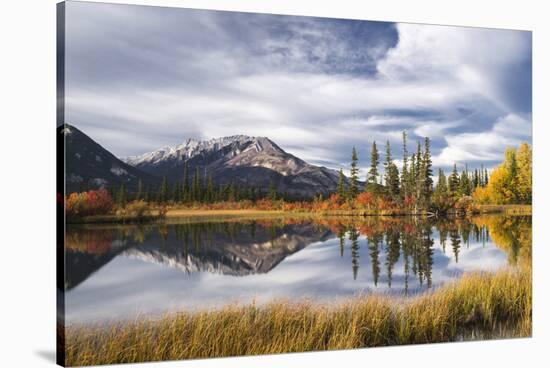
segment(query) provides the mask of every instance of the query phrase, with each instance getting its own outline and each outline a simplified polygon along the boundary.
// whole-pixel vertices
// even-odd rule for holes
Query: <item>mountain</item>
[[[157,188],[160,183],[160,179],[148,174],[125,163],[116,157],[77,128],[68,124],[57,127],[58,139],[65,139],[65,173],[66,189],[67,193],[84,190],[113,186],[120,186],[123,182],[129,190],[133,191],[137,189],[138,181],[141,180],[144,187]]]
[[[262,188],[266,191],[272,183],[279,193],[285,193],[289,196],[300,198],[310,198],[319,193],[326,194],[336,190],[339,176],[337,171],[323,167],[312,165],[286,152],[271,140],[265,137],[254,137],[242,135],[238,135],[202,141],[190,139],[180,145],[164,148],[137,156],[127,157],[123,161],[145,172],[158,177],[166,176],[169,181],[182,180],[185,164],[189,166],[190,178],[198,167],[201,175],[212,175],[213,181],[217,184],[228,184],[233,183],[244,186]]]

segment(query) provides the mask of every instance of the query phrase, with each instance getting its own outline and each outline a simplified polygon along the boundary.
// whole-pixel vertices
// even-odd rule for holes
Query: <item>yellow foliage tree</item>
[[[517,169],[517,190],[518,198],[520,203],[531,203],[532,199],[532,150],[528,143],[523,142],[518,148],[516,153]]]
[[[480,200],[490,198],[490,202],[494,204],[517,204],[519,203],[530,204],[532,197],[532,156],[531,147],[526,143],[522,143],[517,150],[512,148],[508,148],[505,153],[505,158],[502,164],[495,168],[492,172],[486,189],[487,193],[483,193],[479,192],[476,197]]]
[[[492,203],[492,200],[489,191],[490,190],[486,187],[482,187],[480,186],[476,188],[472,194],[473,199],[476,204],[488,204]]]

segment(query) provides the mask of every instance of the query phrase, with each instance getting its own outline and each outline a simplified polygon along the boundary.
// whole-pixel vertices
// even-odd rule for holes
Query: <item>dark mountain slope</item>
[[[77,128],[68,124],[57,127],[57,134],[60,135],[59,139],[65,139],[65,173],[66,191],[67,193],[104,187],[120,186],[123,182],[130,191],[135,191],[138,185],[138,181],[141,180],[144,188],[148,187],[154,189],[158,187],[161,180],[125,163],[116,157]]]

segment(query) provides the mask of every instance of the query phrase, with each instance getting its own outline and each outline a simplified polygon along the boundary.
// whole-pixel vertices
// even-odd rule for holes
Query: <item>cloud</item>
[[[361,167],[366,168],[372,139],[383,145],[389,138],[396,157],[400,157],[401,131],[408,130],[411,147],[425,136],[431,136],[434,161],[439,165],[468,160],[472,167],[483,161],[488,167],[498,162],[498,147],[517,141],[512,134],[517,128],[530,133],[523,138],[530,139],[531,36],[528,32],[299,17],[73,2],[67,7],[66,120],[76,125],[118,156],[138,154],[191,138],[208,138],[237,134],[268,136],[284,149],[310,162],[336,168],[348,164],[352,145],[358,148]]]
[[[494,124],[491,130],[475,133],[464,133],[446,137],[447,145],[433,160],[434,165],[449,167],[456,163],[464,165],[470,162],[487,162],[491,163],[497,161],[502,160],[503,153],[506,147],[517,146],[523,141],[529,141],[531,138],[531,122],[520,117],[514,114],[509,114],[498,119]]]

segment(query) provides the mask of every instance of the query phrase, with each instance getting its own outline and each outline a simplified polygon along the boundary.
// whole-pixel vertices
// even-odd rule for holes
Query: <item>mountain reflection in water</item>
[[[131,318],[137,314],[160,313],[173,310],[217,307],[232,302],[268,301],[279,298],[330,301],[363,293],[377,292],[410,295],[439,286],[470,271],[493,271],[506,265],[530,261],[531,237],[531,217],[482,216],[467,220],[448,220],[437,222],[416,219],[378,218],[356,219],[329,218],[315,219],[281,219],[172,224],[68,226],[66,237],[66,265],[65,288],[66,316],[68,322]]]

